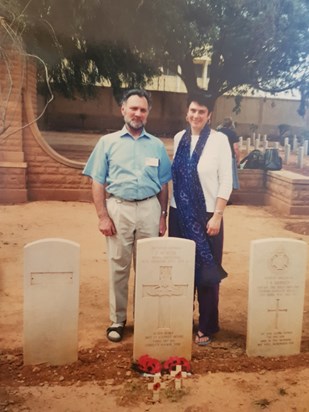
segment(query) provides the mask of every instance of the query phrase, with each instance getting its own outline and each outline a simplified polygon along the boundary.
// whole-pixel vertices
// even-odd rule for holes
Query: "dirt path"
[[[175,392],[170,381],[159,404],[152,404],[147,386],[149,380],[141,377],[131,369],[133,325],[132,312],[132,284],[128,321],[128,329],[123,342],[117,345],[109,343],[105,338],[105,329],[108,324],[108,292],[105,241],[97,230],[96,216],[92,204],[67,202],[34,202],[23,205],[0,206],[0,411],[55,411],[59,412],[100,411],[183,411],[187,412],[234,411],[257,411],[266,407],[271,411],[309,411],[309,289],[306,290],[301,354],[293,357],[269,358],[247,358],[245,351],[248,275],[250,240],[272,237],[287,237],[309,241],[308,218],[277,218],[266,208],[229,205],[225,214],[225,241],[224,264],[230,276],[222,283],[220,307],[221,330],[212,345],[206,348],[196,348],[193,344],[192,376],[184,381],[183,391]],[[22,361],[22,303],[23,245],[46,237],[59,237],[78,242],[81,246],[81,266],[79,344],[79,360],[75,364],[58,367],[43,365],[24,367]]]

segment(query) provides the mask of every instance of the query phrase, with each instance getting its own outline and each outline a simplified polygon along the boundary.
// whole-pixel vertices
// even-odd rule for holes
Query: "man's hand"
[[[159,232],[159,236],[162,237],[163,237],[166,231],[166,216],[162,216],[160,217]]]
[[[110,217],[108,216],[106,216],[99,219],[98,227],[101,233],[106,236],[112,236],[116,234],[116,229],[114,223]]]

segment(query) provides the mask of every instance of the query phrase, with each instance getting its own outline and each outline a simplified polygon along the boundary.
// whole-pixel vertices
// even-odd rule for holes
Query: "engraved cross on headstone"
[[[274,309],[269,309],[266,311],[271,312],[275,312],[275,329],[278,329],[278,324],[279,312],[287,312],[287,309],[280,309],[279,306],[280,299],[276,299],[276,308]]]
[[[173,283],[172,274],[172,266],[160,266],[159,285],[142,285],[142,296],[145,297],[145,296],[158,297],[159,302],[158,323],[158,329],[163,328],[170,328],[170,308],[171,298],[174,296],[184,296],[188,287],[188,284],[177,285]]]

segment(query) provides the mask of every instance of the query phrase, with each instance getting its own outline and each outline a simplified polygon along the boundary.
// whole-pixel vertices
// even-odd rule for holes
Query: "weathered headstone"
[[[24,249],[24,364],[49,363],[55,365],[70,363],[77,360],[78,344],[78,321],[79,299],[79,272],[80,246],[76,243],[62,239],[54,238],[47,238],[26,245]]]
[[[180,356],[190,360],[192,351],[192,330],[193,314],[195,243],[190,240],[175,238],[152,238],[137,241],[137,257],[135,299],[134,344],[133,357],[136,361],[140,356],[147,354],[161,361],[165,360],[171,356]]]
[[[249,284],[248,316],[247,331],[247,356],[282,356],[300,353],[304,300],[307,244],[303,241],[283,238],[273,238],[252,241],[251,246]]]

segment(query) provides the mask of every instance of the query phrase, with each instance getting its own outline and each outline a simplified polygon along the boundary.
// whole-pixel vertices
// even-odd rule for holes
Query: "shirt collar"
[[[124,125],[122,129],[121,130],[120,137],[123,137],[128,136],[133,137],[129,132],[125,125]],[[139,137],[137,138],[147,137],[145,138],[150,138],[150,134],[147,132],[146,131],[144,127]]]

